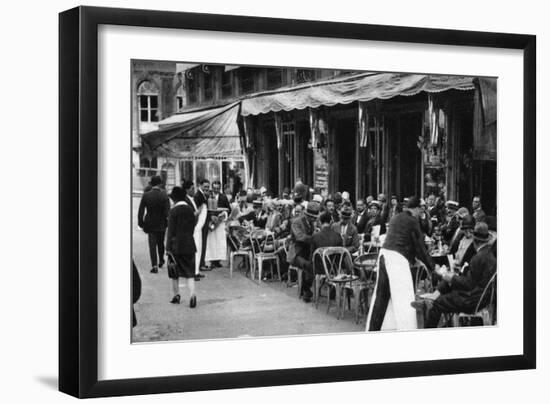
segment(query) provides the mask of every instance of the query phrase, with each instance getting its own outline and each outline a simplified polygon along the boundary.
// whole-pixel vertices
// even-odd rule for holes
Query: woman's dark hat
[[[170,197],[173,201],[177,202],[185,199],[186,194],[185,190],[182,187],[176,186],[171,190]]]
[[[317,218],[319,216],[320,208],[320,204],[314,201],[310,202],[309,202],[305,211],[305,215],[313,218]]]
[[[490,236],[489,230],[487,224],[483,222],[478,222],[477,224],[476,222],[474,229],[473,236],[476,241],[485,242],[489,240]]]

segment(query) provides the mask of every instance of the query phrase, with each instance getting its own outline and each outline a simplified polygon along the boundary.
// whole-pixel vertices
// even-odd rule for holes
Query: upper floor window
[[[195,69],[186,72],[186,86],[189,104],[192,104],[198,102],[198,90],[199,86],[198,77],[197,73]]]
[[[253,92],[255,88],[254,81],[254,69],[246,67],[242,67],[244,68],[239,69],[240,83],[240,90],[241,94],[245,94]]]
[[[141,122],[155,122],[159,121],[158,89],[154,83],[150,81],[144,81],[139,85],[138,90],[139,113]]]
[[[315,70],[311,69],[297,69],[296,72],[296,82],[299,84],[304,83],[311,82],[315,80]]]
[[[183,89],[183,86],[180,85],[177,89],[176,94],[176,111],[178,112],[182,110],[184,108],[185,104],[185,93]]]
[[[267,78],[266,76],[267,82],[267,89],[274,89],[282,86],[283,82],[283,69],[279,68],[270,68],[268,69],[267,70]]]
[[[228,98],[232,96],[232,74],[231,70],[226,72],[222,72],[221,82],[222,94],[222,98]]]

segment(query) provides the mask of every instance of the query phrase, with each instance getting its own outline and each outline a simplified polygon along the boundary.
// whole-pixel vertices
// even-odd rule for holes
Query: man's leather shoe
[[[170,302],[170,303],[175,304],[180,304],[180,295],[178,294],[179,295],[175,295],[171,301]]]
[[[195,308],[196,306],[196,296],[192,296],[190,300],[190,304],[189,302],[190,308]]]
[[[203,278],[205,278],[205,275],[201,274],[196,274],[198,275],[195,275],[194,279],[196,280],[194,281],[199,281]]]
[[[158,273],[158,268],[154,267],[153,267],[150,272],[155,274]]]
[[[164,266],[165,262],[164,260],[160,260],[159,264],[159,268],[162,268]]]

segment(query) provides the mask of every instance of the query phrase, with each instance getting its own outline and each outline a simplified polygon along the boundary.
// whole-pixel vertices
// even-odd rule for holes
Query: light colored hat
[[[345,191],[343,191],[342,194],[342,199],[345,200],[349,201],[350,200],[350,196],[349,192]]]
[[[313,196],[312,200],[316,202],[321,203],[323,202],[323,199],[321,195],[317,194],[313,195]]]
[[[451,200],[448,200],[446,203],[446,207],[453,210],[458,210],[459,206],[459,203],[455,201]]]

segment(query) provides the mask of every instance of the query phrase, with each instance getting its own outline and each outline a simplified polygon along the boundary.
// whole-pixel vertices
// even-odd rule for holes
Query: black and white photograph
[[[131,64],[131,134],[132,290],[130,325],[132,343],[406,331],[438,328],[447,333],[458,327],[497,327],[497,77],[448,75],[419,72],[362,71],[292,66],[233,65],[205,62],[132,59]]]

